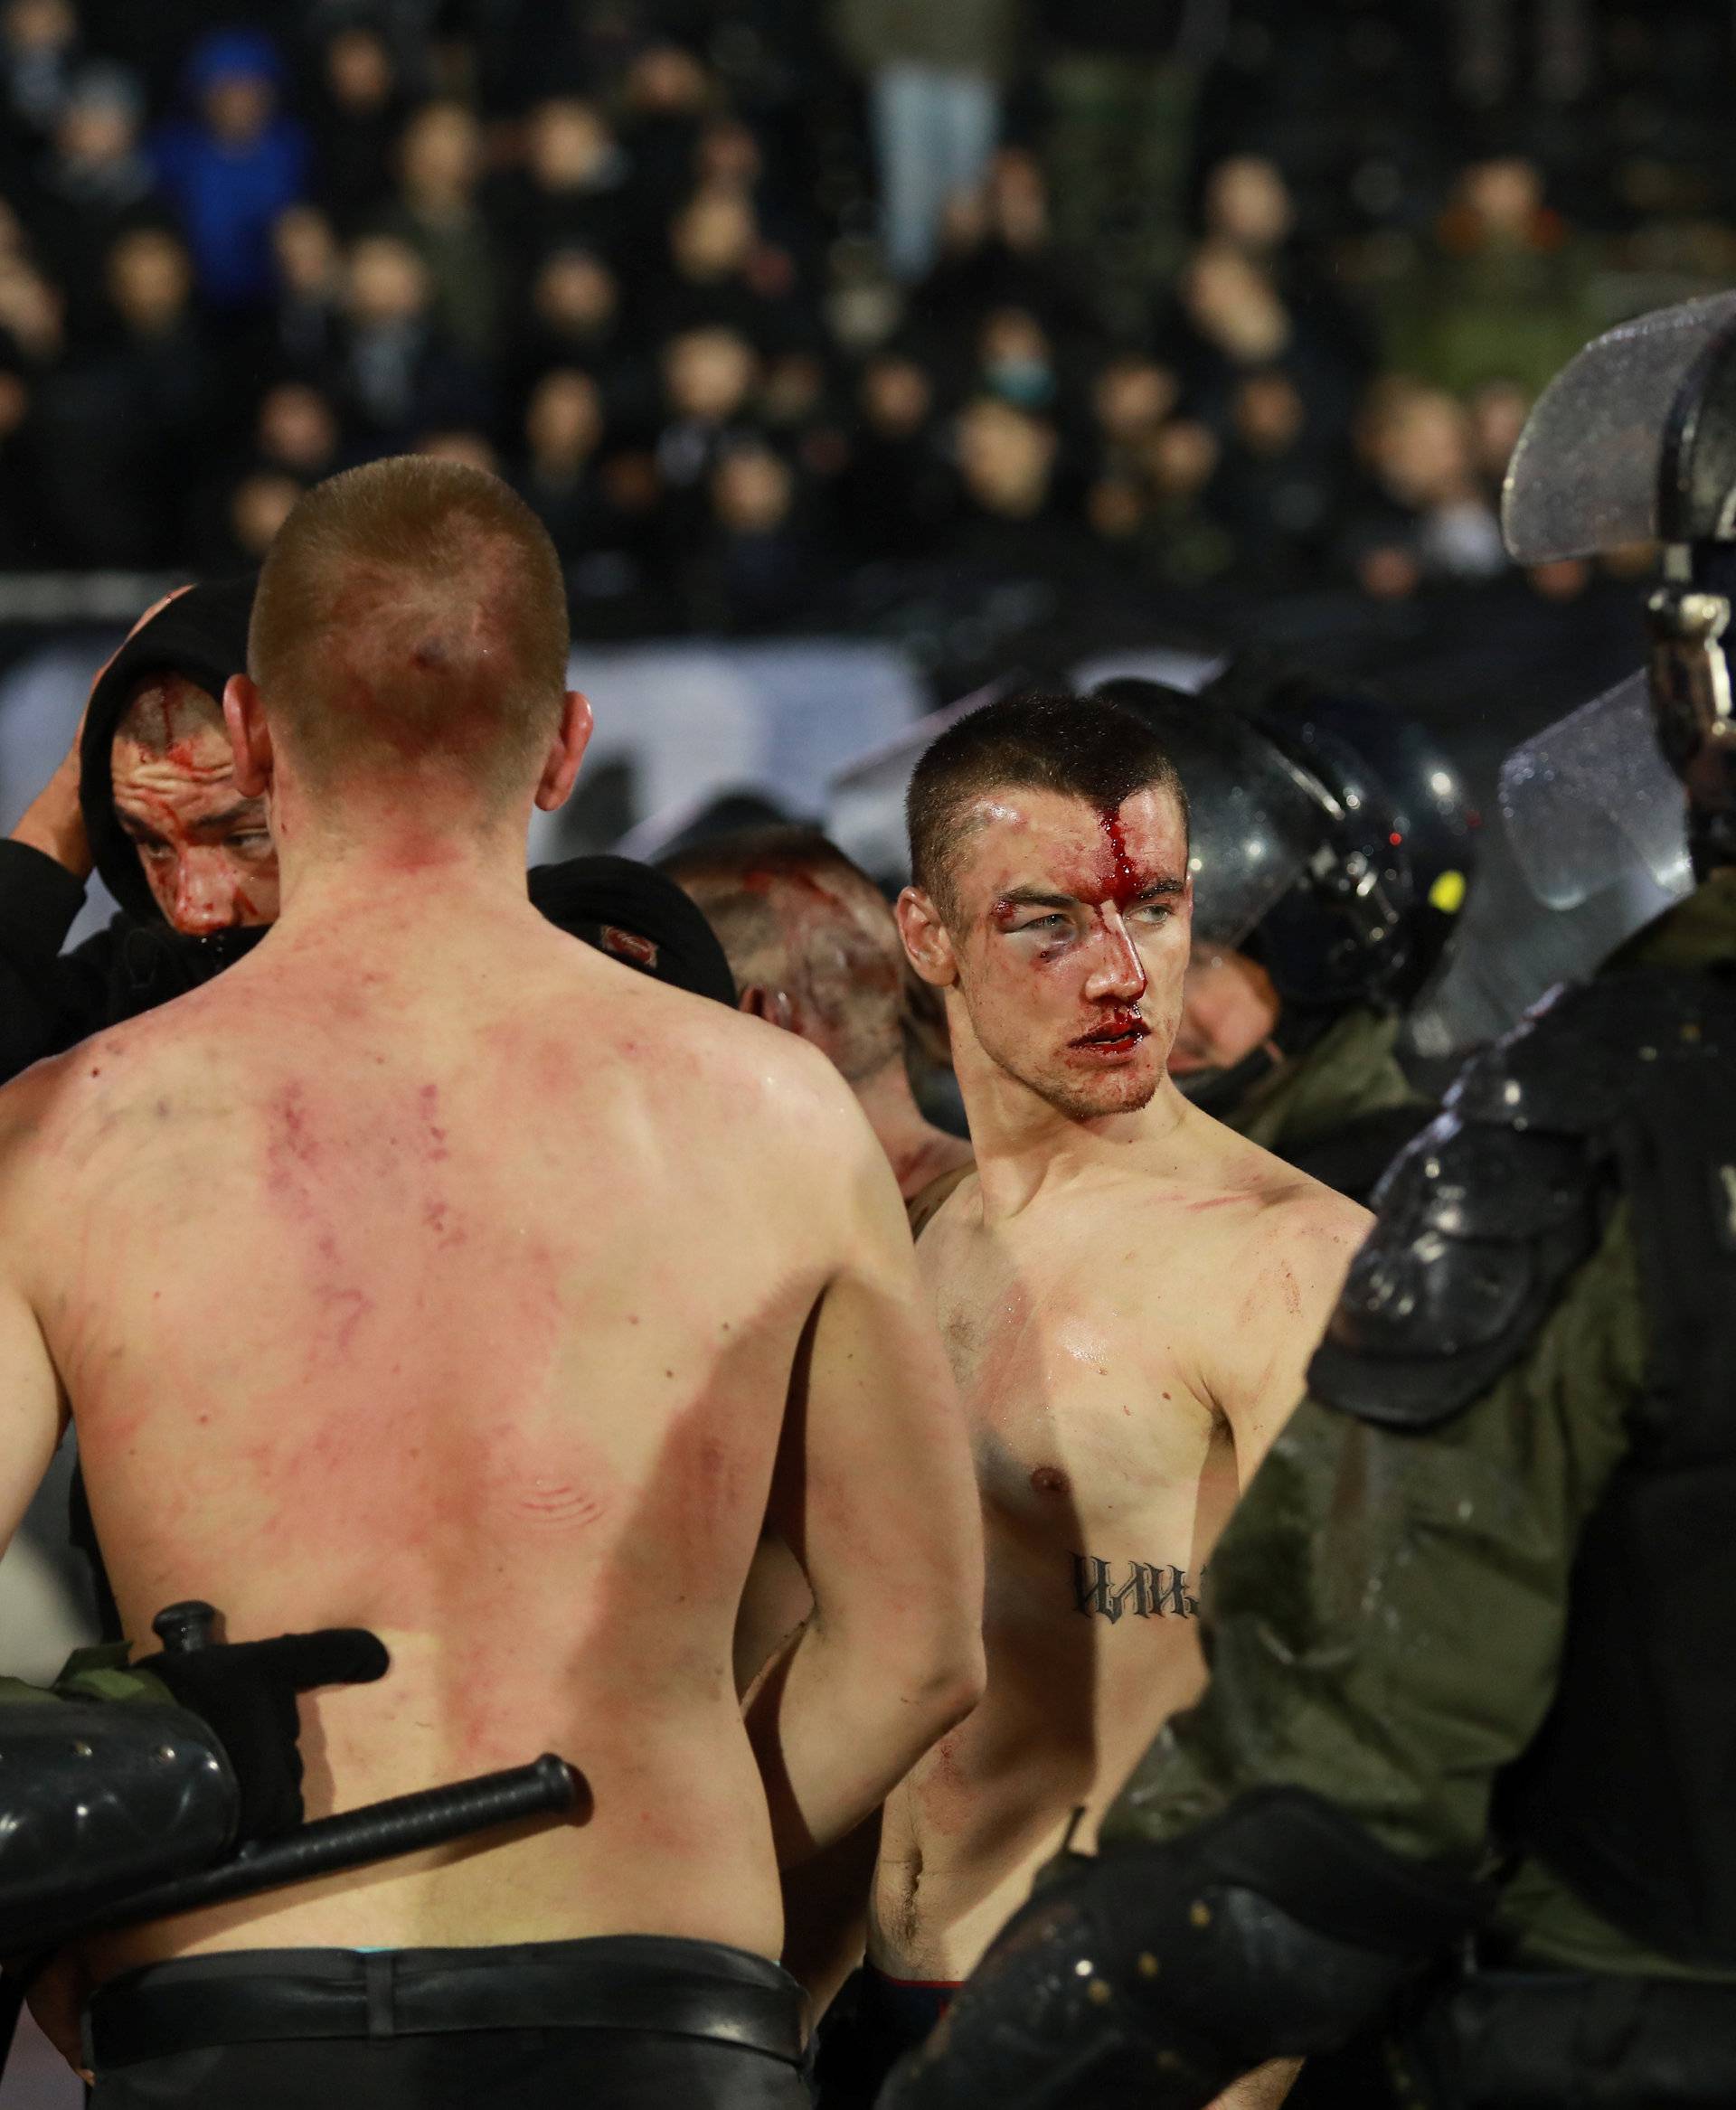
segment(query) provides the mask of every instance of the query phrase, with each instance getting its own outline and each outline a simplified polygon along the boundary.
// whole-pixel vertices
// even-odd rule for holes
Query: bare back
[[[1301,1375],[1366,1220],[1365,1213],[1189,1108],[1161,1171],[1145,1158],[1043,1187],[1017,1214],[987,1222],[976,1179],[948,1201],[921,1239],[918,1258],[951,1356],[974,1442],[988,1549],[986,1698],[919,1766],[887,1806],[870,1953],[893,1976],[938,1981],[961,1979],[1026,1893],[1036,1867],[1057,1850],[1071,1812],[1087,1811],[1079,1846],[1169,1714],[1196,1698],[1204,1672],[1198,1638],[1199,1594],[1213,1545],[1245,1482],[1302,1391]]]
[[[767,1809],[731,1676],[731,1630],[763,1518],[797,1347],[849,1236],[838,1163],[854,1164],[855,1113],[822,1060],[765,1026],[648,982],[554,932],[527,908],[358,946],[283,931],[206,990],[31,1072],[0,1169],[0,1226],[75,1417],[97,1526],[131,1636],[167,1601],[199,1596],[222,1607],[232,1640],[329,1625],[372,1626],[392,1651],[388,1679],[302,1701],[310,1816],[558,1751],[589,1779],[595,1815],[489,1849],[455,1850],[145,1931],[108,1945],[96,1968],[212,1946],[480,1943],[641,1931],[712,1938],[776,1955],[781,1921]]]

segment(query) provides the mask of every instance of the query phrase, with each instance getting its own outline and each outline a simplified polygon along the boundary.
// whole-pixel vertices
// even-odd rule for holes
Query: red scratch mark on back
[[[608,1503],[596,1494],[565,1482],[534,1484],[532,1488],[519,1495],[514,1504],[516,1511],[535,1522],[551,1528],[582,1529],[597,1521],[606,1513]]]
[[[429,1083],[420,1088],[419,1097],[422,1120],[429,1141],[428,1154],[430,1160],[436,1162],[446,1159],[450,1154],[447,1145],[448,1129],[439,1123],[439,1093],[438,1084]]]

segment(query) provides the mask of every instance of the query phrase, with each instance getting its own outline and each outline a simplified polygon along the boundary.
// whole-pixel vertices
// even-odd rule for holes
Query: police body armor
[[[1377,1230],[1353,1267],[1338,1314],[1309,1374],[1317,1397],[1383,1425],[1427,1430],[1463,1411],[1518,1359],[1625,1199],[1646,1300],[1646,1383],[1631,1440],[1583,1534],[1571,1580],[1566,1640],[1554,1702],[1533,1746],[1500,1784],[1495,1821],[1505,1847],[1539,1858],[1609,1922],[1663,1956],[1711,1972],[1736,1968],[1736,978],[1727,972],[1636,969],[1561,995],[1464,1073],[1440,1117],[1387,1177]],[[1562,2073],[1601,2065],[1611,2102],[1723,2103],[1736,2086],[1736,1988],[1515,1971],[1444,1981],[1410,2049],[1440,2102],[1517,2109],[1559,2102]],[[1588,2031],[1609,2031],[1602,2057],[1590,2056]]]
[[[1499,1814],[1507,1832],[1535,1848],[1591,1906],[1659,1952],[1693,1965],[1736,1969],[1736,1549],[1730,1528],[1736,1512],[1736,1107],[1729,1087],[1736,1056],[1736,992],[1727,981],[1675,976],[1658,1010],[1636,1005],[1617,1028],[1618,1039],[1641,1040],[1625,1106],[1610,1134],[1618,1181],[1628,1197],[1647,1320],[1646,1394],[1628,1452],[1584,1534],[1573,1578],[1569,1625],[1557,1698],[1538,1741],[1508,1785]],[[1622,977],[1601,986],[1615,1002],[1634,997]]]

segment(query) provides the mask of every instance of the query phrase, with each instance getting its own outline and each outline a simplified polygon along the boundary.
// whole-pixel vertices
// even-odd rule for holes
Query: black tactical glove
[[[197,1635],[190,1644],[174,1645],[168,1612],[158,1616],[156,1630],[170,1644],[133,1666],[157,1677],[179,1704],[205,1722],[220,1740],[240,1787],[235,1843],[285,1832],[301,1823],[303,1764],[298,1747],[299,1719],[296,1695],[326,1686],[374,1681],[391,1666],[389,1653],[377,1636],[364,1629],[329,1629],[238,1644],[214,1644]]]
[[[1114,1845],[1094,1859],[1064,1853],[1040,1876],[1033,1898],[1005,1926],[927,2043],[896,2068],[880,2099],[880,2110],[1201,2110],[1233,2079],[1274,2058],[1331,2049],[1385,2007],[1436,1950],[1475,1916],[1477,1887],[1386,1853],[1348,1820],[1296,1790],[1248,1798],[1213,1823],[1165,1844]],[[1289,1889],[1308,1899],[1309,1925],[1278,1900]]]

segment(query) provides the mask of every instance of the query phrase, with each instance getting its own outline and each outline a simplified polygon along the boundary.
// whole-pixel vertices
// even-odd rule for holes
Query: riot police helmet
[[[1322,723],[1306,739],[1298,729],[1253,718],[1155,682],[1120,678],[1102,684],[1093,693],[1137,714],[1162,738],[1189,795],[1195,941],[1243,951],[1259,961],[1285,1005],[1332,1012],[1362,1003],[1390,1007],[1409,967],[1413,889],[1392,801],[1374,773],[1338,735]]]
[[[1419,720],[1375,692],[1326,677],[1257,648],[1236,655],[1203,692],[1203,699],[1240,711],[1282,739],[1298,741],[1304,758],[1330,780],[1335,756],[1354,755],[1366,785],[1371,776],[1385,800],[1390,847],[1401,851],[1409,877],[1406,941],[1382,992],[1394,1003],[1408,1008],[1446,969],[1475,880],[1481,819],[1459,766]]]

